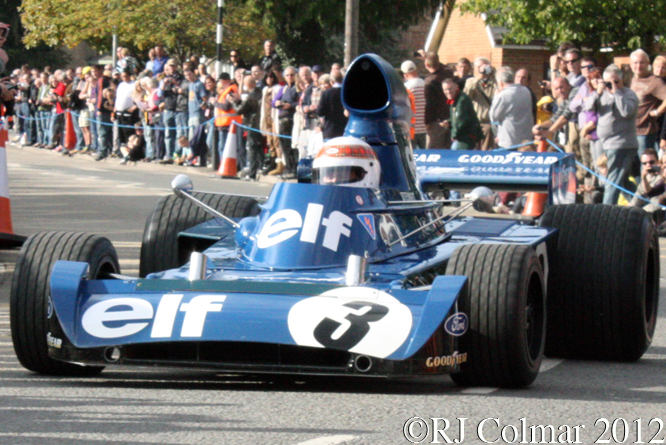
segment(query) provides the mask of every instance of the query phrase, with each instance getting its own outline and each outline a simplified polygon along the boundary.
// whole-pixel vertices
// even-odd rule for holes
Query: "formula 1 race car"
[[[172,366],[250,373],[366,376],[382,377],[449,374],[459,386],[527,387],[536,379],[543,356],[620,361],[637,361],[649,347],[655,328],[658,303],[659,256],[656,229],[642,209],[613,206],[571,204],[576,191],[574,158],[567,154],[427,150],[413,154],[409,140],[410,103],[400,77],[384,59],[367,53],[350,64],[342,89],[342,101],[350,115],[345,136],[327,142],[312,163],[312,183],[280,183],[267,198],[195,192],[188,177],[178,176],[172,184],[175,194],[161,199],[147,222],[141,250],[140,278],[121,276],[115,249],[106,238],[78,233],[40,233],[29,237],[17,260],[11,295],[11,330],[16,353],[24,368],[40,373],[72,376],[95,375],[108,365]],[[488,210],[494,194],[486,187],[547,195],[546,210],[539,219],[469,216],[468,212]],[[459,201],[431,199],[441,187],[471,193]]]

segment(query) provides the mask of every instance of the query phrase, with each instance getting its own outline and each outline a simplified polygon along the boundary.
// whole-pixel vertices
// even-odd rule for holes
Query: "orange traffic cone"
[[[547,202],[548,194],[546,193],[528,192],[526,195],[526,201],[524,209],[522,215],[526,216],[537,217],[543,213],[546,202]],[[544,140],[540,140],[537,147],[537,152],[541,153],[547,151],[547,142]]]
[[[232,121],[226,140],[223,152],[222,160],[221,160],[217,174],[224,178],[237,179],[237,132],[235,123]]]
[[[9,194],[6,150],[5,145],[8,140],[8,132],[4,127],[2,121],[0,121],[0,247],[5,248],[19,246],[25,241],[25,237],[14,235],[13,232]]]
[[[72,116],[69,110],[64,113],[66,114],[65,118],[66,122],[65,129],[65,141],[64,145],[65,149],[69,150],[73,150],[75,148],[77,140],[73,124]]]

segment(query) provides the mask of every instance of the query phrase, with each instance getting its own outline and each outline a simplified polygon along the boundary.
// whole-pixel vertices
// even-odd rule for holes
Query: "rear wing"
[[[482,184],[496,191],[533,192],[548,193],[548,205],[574,203],[577,187],[575,159],[573,154],[502,151],[451,150],[431,149],[429,150],[414,150],[417,170],[420,183],[424,190],[447,188],[458,190],[470,190]]]

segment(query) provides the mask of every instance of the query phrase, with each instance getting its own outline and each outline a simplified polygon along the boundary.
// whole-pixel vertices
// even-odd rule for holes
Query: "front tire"
[[[511,388],[528,386],[536,379],[542,361],[545,339],[545,311],[546,303],[543,270],[534,250],[530,246],[514,244],[478,244],[462,246],[456,250],[448,263],[446,275],[467,275],[469,292],[460,296],[458,303],[458,310],[469,315],[469,329],[459,340],[459,350],[468,353],[468,362],[461,364],[461,372],[450,375],[455,383],[461,386],[485,386]]]
[[[152,273],[180,267],[189,260],[189,254],[178,247],[178,234],[183,231],[214,218],[193,202],[187,199],[169,195],[160,200],[146,222],[140,256],[140,278]],[[258,214],[260,210],[257,201],[248,197],[199,193],[194,193],[193,196],[226,216],[233,218],[241,218]]]
[[[26,369],[43,374],[67,376],[91,376],[99,374],[104,368],[96,366],[81,366],[52,359],[48,354],[47,334],[49,330],[49,321],[47,317],[47,306],[50,295],[50,284],[51,272],[56,261],[61,260],[86,262],[90,265],[88,279],[95,279],[108,273],[119,273],[120,269],[116,252],[109,240],[102,237],[80,233],[58,232],[45,232],[30,236],[20,251],[13,277],[10,299],[10,318],[12,338],[16,354],[20,362]]]
[[[634,207],[577,204],[548,207],[541,219],[540,226],[559,228],[557,238],[549,246],[548,309],[548,326],[546,352],[548,356],[576,359],[629,361],[638,360],[650,345],[656,326],[659,295],[659,246],[656,228],[644,210]]]

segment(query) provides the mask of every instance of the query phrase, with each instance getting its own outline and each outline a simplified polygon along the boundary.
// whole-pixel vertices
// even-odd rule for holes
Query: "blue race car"
[[[95,375],[108,365],[185,367],[251,373],[364,376],[383,377],[449,374],[457,384],[523,388],[536,380],[543,355],[580,359],[637,361],[648,348],[657,323],[659,256],[656,228],[641,208],[572,204],[576,189],[573,156],[559,154],[430,150],[413,153],[409,141],[410,105],[401,79],[385,60],[368,53],[351,64],[342,89],[342,100],[350,115],[345,136],[327,142],[312,163],[311,183],[278,183],[267,198],[195,192],[188,177],[177,177],[172,184],[175,194],[160,200],[147,222],[141,251],[140,278],[121,276],[116,253],[107,238],[79,233],[47,232],[31,236],[23,247],[16,265],[11,294],[11,330],[16,353],[23,367],[38,373],[70,376]],[[493,193],[479,184],[505,190],[547,194],[547,209],[538,219],[474,217],[465,213],[491,208]],[[442,188],[473,191],[455,207],[452,202],[430,199]]]

